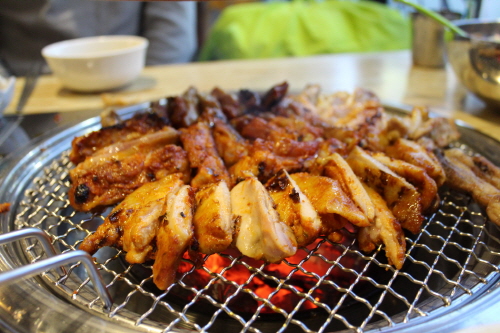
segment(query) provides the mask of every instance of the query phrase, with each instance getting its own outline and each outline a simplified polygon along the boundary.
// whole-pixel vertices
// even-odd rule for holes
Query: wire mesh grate
[[[335,244],[322,238],[307,248],[300,249],[297,255],[278,264],[266,264],[240,256],[230,251],[205,257],[200,265],[186,257],[181,263],[178,282],[164,291],[157,290],[152,281],[151,264],[129,265],[123,259],[122,252],[111,248],[103,248],[95,255],[98,266],[114,299],[114,305],[108,316],[125,320],[138,329],[164,331],[187,329],[202,332],[213,330],[259,332],[272,330],[278,332],[326,332],[346,330],[360,332],[397,326],[417,318],[429,316],[434,310],[452,305],[458,298],[472,294],[486,284],[497,273],[500,262],[500,241],[498,228],[487,221],[480,209],[467,195],[444,189],[440,193],[441,200],[439,208],[433,215],[428,217],[420,234],[406,237],[407,253],[403,269],[398,271],[388,264],[382,246],[368,255],[357,250],[356,240],[350,239],[342,244]],[[68,172],[72,165],[65,151],[60,157],[55,159],[36,176],[20,202],[16,214],[16,228],[39,227],[52,237],[54,245],[62,252],[77,249],[83,238],[98,227],[110,210],[97,214],[75,212],[70,206],[67,197],[69,185]],[[97,312],[102,311],[102,303],[91,287],[84,270],[77,264],[67,268],[67,275],[60,279],[48,271],[44,276],[55,286],[62,288],[81,306],[88,307]],[[23,245],[30,261],[37,261],[44,256],[39,244],[25,241]]]

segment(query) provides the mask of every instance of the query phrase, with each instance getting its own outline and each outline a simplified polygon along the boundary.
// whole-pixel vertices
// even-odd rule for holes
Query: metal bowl
[[[454,23],[468,33],[469,37],[462,37],[449,31],[446,36],[446,40],[447,58],[458,78],[465,87],[488,104],[496,108],[500,108],[500,21],[483,21],[475,19],[465,19],[456,21]]]

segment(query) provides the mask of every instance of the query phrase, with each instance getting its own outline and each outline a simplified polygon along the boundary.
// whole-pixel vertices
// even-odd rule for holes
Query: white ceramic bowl
[[[59,78],[63,86],[69,89],[81,92],[95,92],[116,89],[131,83],[138,77],[145,65],[145,58],[148,40],[138,36],[129,36],[115,35],[113,36],[101,36],[80,38],[58,42],[47,46],[42,49],[42,54],[55,76]]]

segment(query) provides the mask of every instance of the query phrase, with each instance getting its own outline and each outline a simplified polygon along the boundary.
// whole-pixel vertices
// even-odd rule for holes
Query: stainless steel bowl
[[[476,19],[457,20],[453,22],[468,33],[469,37],[462,37],[449,31],[446,36],[446,40],[447,58],[459,80],[466,88],[490,105],[496,108],[500,108],[500,21],[483,21]]]

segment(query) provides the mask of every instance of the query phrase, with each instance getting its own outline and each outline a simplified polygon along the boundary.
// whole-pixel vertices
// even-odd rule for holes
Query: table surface
[[[62,88],[57,78],[47,75],[40,77],[37,85],[23,112],[28,115],[42,114],[57,115],[48,126],[79,121],[98,114],[106,106],[112,104],[135,104],[181,93],[191,86],[195,86],[201,91],[207,91],[216,86],[227,90],[245,88],[263,91],[280,82],[287,81],[292,91],[297,91],[309,84],[320,84],[325,92],[346,91],[351,92],[358,87],[371,90],[379,96],[382,101],[392,104],[417,105],[428,106],[432,111],[461,120],[500,141],[500,111],[489,109],[478,98],[467,92],[457,79],[450,67],[436,69],[412,66],[411,51],[396,51],[375,53],[322,55],[310,57],[203,62],[147,67],[136,81],[124,89],[108,93],[82,94],[74,93]],[[12,114],[24,82],[23,78],[19,78],[16,83],[16,89],[13,101],[5,111],[6,115]],[[40,126],[40,116],[33,122]]]
[[[139,79],[130,86],[122,90],[100,94],[77,94],[62,88],[57,79],[50,75],[40,77],[37,85],[24,110],[26,115],[24,124],[30,134],[39,134],[58,125],[66,125],[98,115],[109,103],[132,104],[152,100],[181,93],[191,86],[195,86],[201,91],[208,91],[216,86],[228,90],[245,88],[263,91],[278,83],[288,81],[291,91],[297,91],[309,84],[320,84],[325,92],[347,91],[351,92],[358,87],[371,90],[379,96],[382,101],[395,105],[426,106],[436,113],[462,120],[483,133],[500,140],[500,110],[489,109],[477,98],[465,90],[449,67],[437,69],[412,66],[410,51],[376,53],[323,55],[311,57],[274,59],[222,61],[157,66],[145,68]],[[463,328],[493,322],[498,322],[496,310],[492,308],[457,326]],[[5,111],[6,115],[13,114],[24,80],[20,77],[16,83],[15,95],[11,104]]]

